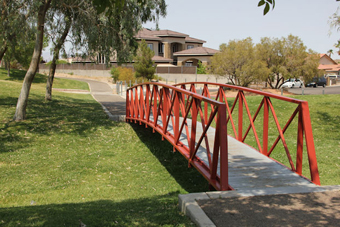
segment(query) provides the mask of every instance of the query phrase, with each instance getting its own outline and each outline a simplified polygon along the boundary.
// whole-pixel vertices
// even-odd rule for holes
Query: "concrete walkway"
[[[193,222],[198,226],[232,226],[227,223],[234,215],[230,215],[224,211],[224,205],[218,200],[232,198],[242,198],[252,196],[295,195],[298,193],[309,193],[333,191],[340,191],[340,186],[333,186],[319,187],[309,182],[292,172],[264,156],[248,146],[241,143],[229,137],[229,144],[230,154],[228,154],[229,160],[229,175],[230,185],[236,190],[223,192],[210,192],[194,193],[179,195],[179,206],[180,210],[190,217]],[[86,82],[89,84],[92,96],[103,106],[104,111],[108,114],[110,119],[118,121],[125,121],[125,109],[126,103],[124,98],[113,93],[113,89],[106,83],[93,80],[83,79],[74,79]],[[256,224],[248,223],[248,226],[266,226],[266,218],[261,222]],[[200,149],[202,154],[206,153],[203,145]],[[210,215],[210,219],[208,216],[209,212],[215,215]],[[185,137],[181,138],[184,143]],[[280,225],[279,219],[277,225]],[[277,202],[278,206],[282,205]],[[250,204],[244,206],[250,206]]]
[[[90,88],[90,93],[96,101],[100,103],[102,106],[104,110],[108,115],[111,120],[118,121],[125,121],[126,109],[126,103],[125,98],[116,94],[113,94],[113,90],[112,87],[110,87],[108,83],[103,82],[94,80],[87,79],[71,78],[63,78],[65,79],[69,79],[87,82]],[[58,77],[61,78],[63,77]]]

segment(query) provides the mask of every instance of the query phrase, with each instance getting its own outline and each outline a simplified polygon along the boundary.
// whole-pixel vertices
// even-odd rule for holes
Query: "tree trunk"
[[[10,61],[8,61],[7,64],[7,76],[10,77]]]
[[[58,58],[59,60],[59,53],[62,46],[66,38],[71,26],[72,22],[71,18],[67,18],[65,28],[62,35],[57,42],[57,43],[54,48],[53,54],[53,58],[49,69],[49,75],[47,79],[46,90],[45,96],[45,100],[50,101],[52,100],[52,89],[53,83],[56,67]]]
[[[36,71],[39,63],[42,50],[43,46],[43,40],[44,28],[45,16],[47,11],[50,6],[51,0],[43,0],[39,7],[37,21],[37,30],[36,37],[35,46],[30,65],[28,70],[25,76],[22,87],[17,103],[16,110],[13,120],[18,121],[26,119],[26,110],[28,98],[32,82],[35,76]]]
[[[3,57],[7,50],[7,46],[6,41],[5,42],[1,49],[0,50],[0,63],[2,61]]]

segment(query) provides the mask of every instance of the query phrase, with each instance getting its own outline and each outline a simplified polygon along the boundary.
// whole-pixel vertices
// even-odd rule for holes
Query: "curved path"
[[[107,83],[99,81],[87,79],[73,78],[67,78],[59,77],[59,78],[76,80],[80,81],[87,82],[90,88],[90,93],[94,98],[95,100],[101,104],[104,110],[108,115],[111,120],[120,121],[125,121],[126,109],[126,102],[124,98],[116,94],[113,94],[113,90]]]

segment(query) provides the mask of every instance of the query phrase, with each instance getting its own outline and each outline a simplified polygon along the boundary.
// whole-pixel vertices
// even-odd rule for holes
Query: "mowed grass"
[[[99,104],[89,95],[54,92],[52,102],[44,102],[45,85],[41,82],[32,85],[27,111],[28,119],[19,123],[11,121],[15,111],[15,106],[22,84],[20,80],[0,80],[0,226],[79,226],[79,219],[88,226],[192,226],[191,221],[178,210],[178,194],[182,193],[208,191],[207,181],[194,169],[188,169],[186,160],[178,153],[172,153],[172,147],[157,134],[153,134],[151,130],[135,124],[119,123],[109,120]]]
[[[89,90],[88,84],[80,81],[66,79],[54,78],[53,87],[53,88],[74,89]],[[7,71],[2,68],[0,68],[0,80],[3,80],[17,82],[22,83],[24,77],[27,71],[23,70],[11,69],[10,73],[10,77],[7,76]],[[46,87],[47,76],[42,74],[37,73],[33,81],[33,84],[39,87]]]

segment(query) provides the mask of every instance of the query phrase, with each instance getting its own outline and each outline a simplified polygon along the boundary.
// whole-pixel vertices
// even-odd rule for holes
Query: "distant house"
[[[169,30],[152,30],[144,28],[138,32],[135,37],[139,43],[141,40],[145,40],[149,48],[154,51],[155,55],[152,59],[157,66],[197,66],[199,61],[206,65],[210,64],[210,59],[213,55],[220,51],[209,48],[202,46],[206,41],[190,37],[189,35]],[[70,63],[94,63],[103,64],[107,62],[107,59],[99,54],[96,57],[92,58],[73,57],[66,60]],[[110,63],[117,63],[115,57],[110,57]],[[131,66],[131,63],[126,64]]]
[[[209,48],[202,46],[206,41],[190,37],[189,35],[169,30],[152,30],[144,28],[136,34],[136,38],[138,41],[145,40],[149,48],[155,52],[155,55],[153,59],[156,64],[167,63],[180,66],[184,65],[189,66],[197,66],[199,60],[206,65],[210,63],[210,57],[219,51]]]
[[[318,69],[325,70],[326,74],[331,75],[340,75],[340,65],[330,57],[326,54],[320,54],[320,58],[319,65]]]

